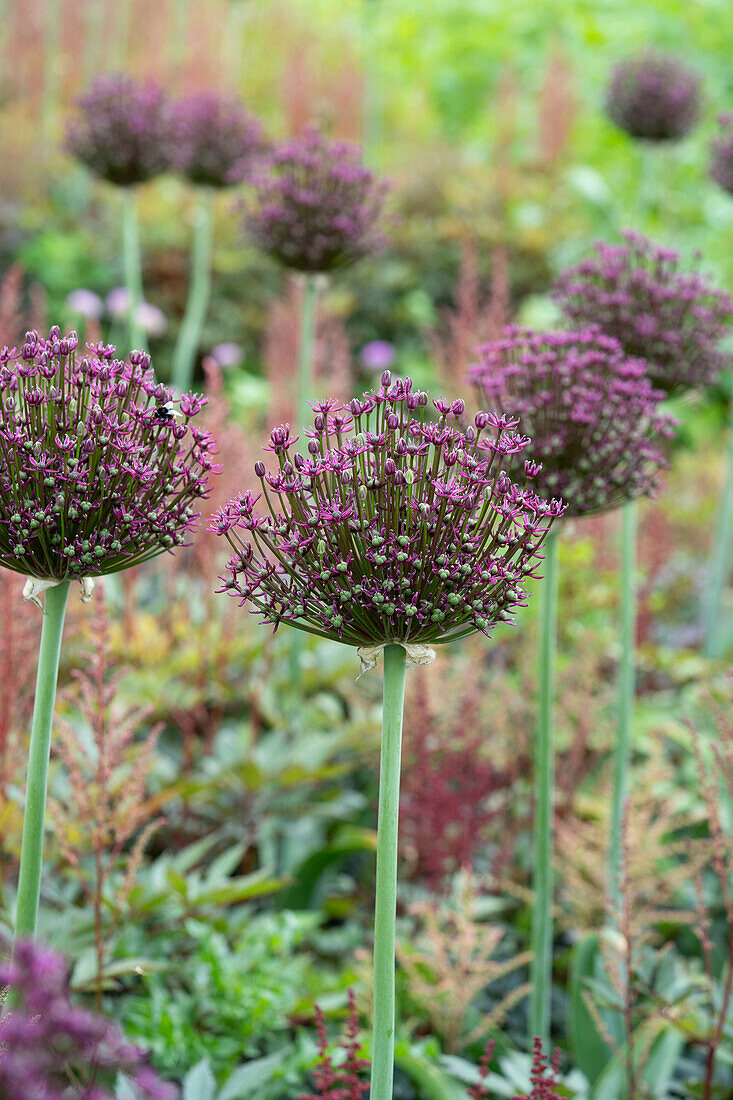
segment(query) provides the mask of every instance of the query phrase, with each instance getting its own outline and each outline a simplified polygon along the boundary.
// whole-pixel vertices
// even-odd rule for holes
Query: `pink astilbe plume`
[[[540,1037],[535,1037],[533,1047],[533,1056],[531,1076],[532,1089],[529,1095],[523,1094],[515,1095],[514,1100],[562,1100],[558,1090],[559,1083],[558,1079],[561,1053],[559,1047],[555,1049],[551,1063],[543,1053],[542,1043]]]
[[[478,1068],[479,1074],[479,1081],[468,1089],[468,1096],[473,1100],[489,1100],[489,1096],[487,1080],[489,1073],[489,1065],[495,1049],[496,1044],[494,1040],[490,1040],[486,1045],[482,1054]]]
[[[568,55],[557,42],[548,59],[540,95],[538,119],[539,164],[548,171],[555,167],[566,152],[577,113],[578,102],[574,87],[574,72]]]
[[[369,1067],[370,1063],[359,1055],[360,1045],[358,1038],[359,1030],[359,1021],[354,991],[349,989],[348,1000],[348,1012],[345,1036],[340,1045],[345,1054],[344,1064],[338,1068],[335,1068],[326,1029],[325,1017],[319,1006],[315,1007],[319,1061],[313,1072],[314,1083],[317,1090],[315,1093],[301,1094],[298,1100],[362,1100],[363,1094],[369,1090],[369,1083],[360,1079],[360,1074]]]

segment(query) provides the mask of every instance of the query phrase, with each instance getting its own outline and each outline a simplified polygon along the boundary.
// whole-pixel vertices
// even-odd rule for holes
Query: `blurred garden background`
[[[733,10],[727,0],[498,3],[476,0],[4,0],[0,32],[0,344],[19,345],[26,329],[75,328],[85,340],[127,342],[120,189],[95,177],[65,149],[78,97],[104,72],[158,82],[172,98],[203,89],[239,99],[273,141],[299,135],[308,123],[362,146],[366,165],[389,182],[385,249],[330,279],[319,295],[314,395],[348,399],[377,384],[383,369],[477,407],[466,378],[477,348],[511,322],[547,330],[563,324],[550,288],[561,270],[630,228],[679,253],[683,266],[733,294],[733,196],[710,177],[711,145],[733,103]],[[273,425],[295,420],[301,282],[252,245],[241,225],[246,186],[215,190],[210,299],[195,351],[193,385],[210,399],[203,415],[224,466],[191,547],[109,582],[91,607],[71,601],[59,683],[39,938],[67,958],[77,1003],[104,1011],[189,1100],[293,1100],[318,1088],[316,1004],[335,1043],[350,1011],[367,1045],[381,689],[378,671],[356,681],[358,662],[348,647],[308,636],[299,651],[300,681],[292,681],[293,630],[273,634],[231,598],[212,597],[226,558],[205,520],[224,501],[256,483],[252,468]],[[727,543],[723,588],[710,608],[715,532],[725,488],[731,370],[715,386],[667,402],[680,424],[659,494],[639,507],[636,628],[637,668],[630,798],[625,817],[624,905],[609,926],[606,864],[619,657],[619,513],[566,521],[559,547],[560,579],[556,705],[555,900],[551,1041],[561,1052],[554,1094],[533,1083],[527,1029],[533,842],[532,756],[537,714],[538,601],[533,597],[512,626],[441,649],[435,666],[408,675],[400,833],[397,1069],[393,1096],[402,1100],[466,1100],[488,1040],[495,1042],[484,1095],[628,1100],[733,1097],[733,1015],[728,977],[733,959],[733,576]],[[40,612],[21,600],[22,579],[0,571],[0,927],[12,933]],[[187,299],[198,189],[172,171],[136,187],[145,303],[138,319],[159,380],[169,381]],[[679,142],[639,142],[609,120],[604,101],[614,64],[647,48],[673,54],[700,77],[701,115]]]

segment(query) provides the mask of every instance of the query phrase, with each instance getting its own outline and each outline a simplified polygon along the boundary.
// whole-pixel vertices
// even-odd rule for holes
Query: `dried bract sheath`
[[[393,382],[387,370],[380,387],[343,406],[332,400],[316,403],[313,428],[306,432],[308,446],[298,449],[287,425],[273,430],[268,448],[277,458],[277,468],[268,472],[261,461],[254,467],[263,487],[261,497],[248,491],[229,503],[215,515],[211,529],[229,540],[233,551],[223,588],[276,628],[281,622],[356,646],[374,646],[389,641],[433,645],[479,631],[487,634],[525,601],[523,584],[542,560],[542,544],[553,520],[563,513],[562,502],[541,500],[533,489],[513,482],[505,470],[528,445],[513,417],[478,413],[473,427],[458,428],[464,402],[433,401],[435,420],[426,394],[413,391],[410,380]]]

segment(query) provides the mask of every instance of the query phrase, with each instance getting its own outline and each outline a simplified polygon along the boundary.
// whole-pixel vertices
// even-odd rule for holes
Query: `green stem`
[[[550,1000],[552,977],[553,913],[553,819],[554,761],[552,739],[558,591],[557,547],[558,531],[553,527],[545,542],[544,579],[542,585],[542,606],[539,677],[539,710],[535,758],[534,893],[535,897],[532,925],[532,952],[530,1010],[529,1016],[530,1044],[537,1035],[547,1048],[550,1029]]]
[[[307,442],[302,435],[303,428],[311,419],[311,411],[307,400],[312,393],[318,294],[318,276],[310,274],[303,277],[301,312],[298,388],[296,408],[296,431],[301,437],[301,443]],[[295,631],[290,656],[289,667],[291,684],[295,690],[300,680],[300,669],[303,640],[299,631]]]
[[[180,393],[191,388],[196,355],[206,317],[210,297],[213,217],[213,202],[209,188],[200,192],[196,210],[191,255],[191,278],[186,308],[173,355],[172,383]]]
[[[35,934],[39,902],[43,852],[43,842],[48,770],[54,709],[62,635],[69,587],[70,582],[66,581],[46,590],[30,745],[22,840],[15,931],[16,937],[29,937]]]
[[[705,589],[703,609],[703,647],[705,655],[709,657],[719,657],[722,651],[723,643],[720,627],[720,613],[724,590],[730,573],[730,553],[731,531],[733,524],[733,394],[729,400],[728,427],[728,438],[726,452],[726,478],[722,496],[720,501],[709,571],[709,581]]]
[[[316,321],[318,293],[317,275],[304,275],[303,287],[299,355],[299,371],[296,416],[296,430],[301,433],[304,426],[309,423],[311,416],[308,399],[312,394],[315,351]]]
[[[635,665],[635,615],[636,609],[635,588],[637,504],[629,501],[622,510],[621,548],[621,609],[620,636],[621,650],[619,672],[618,729],[615,748],[611,826],[609,850],[609,894],[613,913],[617,912],[620,901],[620,881],[622,850],[622,826],[625,800],[628,794],[636,674]]]
[[[399,798],[403,710],[406,672],[403,646],[391,644],[384,648],[383,718],[380,769],[374,934],[374,995],[372,1059],[370,1100],[392,1100],[393,1089],[395,1025],[395,941]]]
[[[143,299],[142,265],[137,207],[137,195],[134,187],[124,187],[123,192],[122,223],[122,236],[125,283],[129,299],[129,311],[128,334],[130,349],[142,350],[144,337],[138,321],[138,308]]]

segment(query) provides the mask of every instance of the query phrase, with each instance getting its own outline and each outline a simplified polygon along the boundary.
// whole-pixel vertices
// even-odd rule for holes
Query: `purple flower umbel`
[[[219,188],[231,185],[235,165],[240,173],[251,169],[253,159],[263,151],[264,145],[262,128],[258,120],[241,106],[236,100],[223,98],[214,91],[198,91],[172,104],[170,110],[170,136],[172,143],[172,160],[178,170],[195,184]]]
[[[625,231],[620,246],[597,242],[594,255],[559,274],[552,292],[570,322],[581,326],[594,324],[619,341],[627,355],[644,358],[653,384],[668,393],[691,388],[701,388],[716,382],[728,359],[718,348],[733,315],[733,300],[725,293],[713,287],[702,274],[682,271],[677,252],[661,248],[635,232]]]
[[[514,484],[504,470],[530,441],[516,433],[517,421],[507,416],[477,413],[476,424],[461,431],[454,423],[463,412],[463,402],[433,401],[439,417],[437,423],[428,417],[428,394],[413,391],[411,381],[393,383],[385,371],[381,387],[342,407],[335,401],[319,402],[305,455],[298,453],[288,425],[274,430],[268,449],[275,453],[279,468],[268,474],[262,461],[254,467],[262,483],[265,513],[254,511],[259,498],[249,491],[230,502],[215,516],[211,529],[227,537],[234,551],[224,588],[277,628],[281,622],[358,647],[387,642],[440,643],[478,631],[487,633],[524,601],[523,583],[541,561],[541,546],[554,518],[563,513],[563,504],[541,500],[534,491]]]
[[[173,1100],[179,1094],[174,1087],[164,1084],[146,1062],[143,1050],[127,1042],[117,1026],[100,1016],[93,1015],[75,1006],[70,999],[66,964],[63,958],[31,941],[21,940],[14,945],[13,961],[0,965],[0,988],[10,987],[17,1004],[0,1021],[0,1096],[5,1100],[62,1100],[73,1095],[76,1100],[113,1100],[117,1073],[127,1074],[141,1100]]]
[[[75,333],[63,338],[56,326],[45,339],[29,331],[20,350],[4,348],[0,353],[0,565],[30,577],[60,580],[98,576],[119,571],[184,543],[197,518],[196,502],[209,494],[208,476],[214,469],[212,436],[190,423],[206,399],[194,394],[182,394],[175,409],[169,390],[155,382],[147,353],[132,352],[129,363],[116,359],[113,345],[88,346],[88,354],[77,359]]]
[[[168,169],[169,140],[164,91],[153,82],[139,84],[126,75],[117,73],[98,77],[78,102],[81,114],[68,128],[66,146],[68,151],[84,163],[94,174],[119,186],[131,186],[143,182]]]
[[[647,51],[626,59],[614,66],[606,97],[606,109],[611,121],[634,138],[656,142],[680,140],[697,124],[700,113],[700,77],[675,56]]]
[[[733,113],[727,113],[719,116],[718,120],[721,130],[711,144],[711,150],[713,155],[710,170],[710,177],[723,189],[733,196]]]
[[[311,127],[299,138],[286,141],[273,148],[265,169],[252,177],[257,199],[245,211],[245,227],[254,243],[289,268],[310,273],[326,273],[354,262],[382,247],[383,239],[378,227],[386,189],[361,162],[358,148],[348,143],[328,141],[316,128]]]
[[[537,333],[508,327],[503,339],[481,347],[479,362],[470,368],[469,380],[474,384],[479,400],[488,408],[500,408],[519,418],[531,438],[532,469],[539,492],[560,495],[567,503],[567,515],[578,516],[610,510],[629,500],[653,492],[657,471],[667,464],[658,438],[670,435],[676,421],[657,410],[663,393],[654,390],[646,374],[646,363],[625,356],[618,342],[593,328],[577,333]],[[521,467],[521,459],[515,458],[510,474]]]

